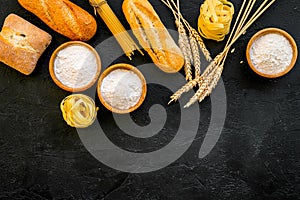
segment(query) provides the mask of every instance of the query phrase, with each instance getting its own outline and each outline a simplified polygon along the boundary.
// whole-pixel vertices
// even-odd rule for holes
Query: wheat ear
[[[203,53],[206,59],[206,60],[210,62],[212,59],[210,55],[210,53],[206,47],[202,39],[199,34],[194,28],[190,27],[190,30],[193,37],[195,38],[199,45],[201,50]]]
[[[211,84],[210,84],[208,89],[209,93],[208,95],[210,95],[212,91],[217,85],[221,77],[221,75],[223,71],[224,67],[224,63],[221,63],[217,68],[214,73],[213,78],[211,82]],[[207,96],[197,99],[200,101],[198,102],[203,102],[201,101]]]
[[[184,61],[184,69],[186,80],[190,81],[191,79],[192,81],[192,72],[191,63],[189,58],[187,54],[187,48],[184,43],[184,39],[182,38],[180,34],[179,33],[179,38],[178,43],[183,55],[185,63]]]
[[[195,94],[189,101],[185,106],[185,109],[189,107],[193,104],[198,101],[202,102],[204,98],[211,94],[213,88],[217,85],[218,81],[219,80],[223,70],[224,62],[222,62],[222,61],[226,55],[227,52],[221,52],[221,53],[217,55],[207,68],[199,79],[198,86],[199,84],[199,88]]]
[[[179,35],[179,37],[182,37],[184,44],[185,45],[187,50],[186,51],[186,52],[191,64],[193,63],[193,57],[191,52],[191,48],[187,34],[186,30],[185,30],[184,26],[180,20],[179,19],[179,18],[175,20],[175,23],[178,29]]]
[[[187,108],[194,104],[195,102],[199,101],[199,103],[203,101],[206,97],[210,95],[215,87],[216,87],[219,80],[223,71],[224,63],[223,63],[216,67],[216,68],[209,76],[208,78],[204,79],[204,80],[199,86],[199,88],[195,94],[184,107],[185,108]]]
[[[211,72],[212,74],[212,72],[220,62],[223,55],[223,52],[222,52],[215,57],[213,61],[211,61],[209,65],[205,70],[201,76],[192,80],[187,83],[181,88],[177,91],[170,97],[171,99],[169,103],[169,104],[174,101],[176,101],[180,98],[182,94],[187,92],[189,91],[198,84],[201,84],[205,81]]]
[[[202,83],[200,85],[199,83],[199,88],[192,98],[189,101],[184,107],[184,108],[188,108],[189,107],[196,102],[197,102],[201,95],[203,95],[203,93],[206,93],[208,87],[209,81],[208,79],[203,79]]]
[[[222,59],[224,55],[222,54],[225,52],[222,52],[220,53],[215,57],[213,61],[211,61],[203,73],[202,72],[201,78],[204,79],[208,77],[212,72],[213,71],[215,70],[216,66],[218,66]]]
[[[195,70],[195,78],[196,78],[200,77],[201,73],[201,65],[200,54],[198,46],[198,44],[195,38],[190,34],[189,38],[190,40],[190,44],[193,57],[194,62],[193,62]]]
[[[178,43],[184,57],[185,62],[184,65],[184,69],[187,82],[188,81],[192,80],[192,71],[190,55],[189,56],[191,48],[189,42],[186,32],[182,23],[178,20],[175,21],[177,22],[175,22],[178,28],[179,36]]]
[[[200,76],[198,79],[194,79],[188,82],[182,87],[171,96],[170,99],[171,99],[168,104],[173,103],[171,102],[176,102],[181,96],[182,94],[187,92],[191,90],[191,89],[197,85],[200,80]]]

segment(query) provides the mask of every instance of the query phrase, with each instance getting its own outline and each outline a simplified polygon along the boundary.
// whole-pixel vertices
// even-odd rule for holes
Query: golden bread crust
[[[51,28],[57,32],[73,40],[87,41],[92,38],[95,34],[97,29],[97,24],[95,18],[86,11],[81,8],[75,4],[67,0],[18,0],[18,1],[22,7],[36,15],[39,18]]]
[[[10,14],[5,20],[2,29],[0,33],[0,61],[26,75],[30,75],[35,68],[39,58],[51,42],[52,37],[46,32],[42,30],[20,17],[14,14]]]
[[[184,61],[182,53],[180,49],[174,41],[165,27],[161,21],[159,17],[149,2],[145,0],[125,0],[123,3],[122,8],[125,16],[141,46],[147,51],[149,55],[152,59],[155,64],[162,70],[169,73],[173,73],[178,71],[183,67]]]

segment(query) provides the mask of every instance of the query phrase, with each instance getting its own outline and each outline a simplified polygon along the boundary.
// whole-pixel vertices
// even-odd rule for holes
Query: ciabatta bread
[[[30,75],[35,68],[38,60],[47,47],[50,43],[52,38],[48,33],[42,30],[20,17],[14,14],[10,14],[5,20],[2,29],[0,33],[0,61],[26,75]]]
[[[36,15],[38,17],[51,28],[57,32],[73,40],[86,41],[90,39],[95,35],[97,28],[97,24],[94,18],[89,13],[73,3],[68,0],[18,0],[22,7]]]
[[[183,67],[184,61],[182,53],[180,49],[174,41],[165,27],[157,14],[150,3],[146,0],[125,0],[122,6],[123,12],[127,20],[130,25],[133,32],[140,44],[148,53],[152,59],[155,64],[162,70],[169,73],[173,73],[178,71]]]

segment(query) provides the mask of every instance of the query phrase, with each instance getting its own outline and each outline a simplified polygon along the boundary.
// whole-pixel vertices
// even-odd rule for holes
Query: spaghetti
[[[90,5],[94,7],[95,11],[95,14],[97,10],[97,12],[115,37],[121,47],[128,58],[131,60],[131,56],[133,55],[135,50],[137,50],[143,55],[142,51],[140,50],[138,46],[133,40],[123,26],[108,4],[106,0],[89,0]]]
[[[89,126],[95,121],[97,114],[97,112],[98,108],[96,108],[95,103],[91,98],[85,95],[81,94],[74,94],[67,97],[62,101],[60,106],[64,120],[68,123],[67,124],[73,127],[80,128],[85,128]]]
[[[220,41],[224,40],[225,36],[229,33],[230,29],[231,22],[233,18],[234,11],[234,7],[232,3],[227,1],[228,0],[205,0],[205,2],[201,5],[200,10],[200,15],[198,19],[198,30],[201,36],[206,37],[204,38]]]

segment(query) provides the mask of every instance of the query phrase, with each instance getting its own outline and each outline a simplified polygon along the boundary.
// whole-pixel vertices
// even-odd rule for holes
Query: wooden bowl
[[[86,43],[79,41],[69,41],[71,42],[67,42],[58,47],[53,53],[50,59],[49,66],[49,68],[50,74],[53,80],[56,84],[56,85],[65,90],[71,92],[80,92],[86,90],[92,86],[97,80],[99,76],[101,69],[101,60],[99,55],[95,49],[93,47]],[[96,59],[97,63],[97,71],[94,77],[90,80],[89,84],[86,85],[82,87],[75,88],[64,85],[56,76],[54,70],[54,64],[58,53],[62,50],[71,45],[80,45],[85,47],[91,51],[94,55]]]
[[[251,69],[256,73],[261,76],[268,78],[275,78],[280,77],[288,73],[294,66],[296,62],[298,54],[297,46],[296,43],[292,37],[292,36],[287,33],[287,32],[277,28],[266,28],[256,33],[250,40],[247,46],[246,55],[248,63]],[[283,71],[279,73],[273,74],[269,74],[263,73],[257,70],[251,60],[250,50],[254,42],[260,37],[270,33],[274,33],[279,34],[285,37],[289,42],[292,48],[293,52],[293,54],[291,62],[289,66]]]
[[[99,99],[104,106],[109,110],[115,113],[122,114],[124,114],[132,112],[138,108],[142,104],[145,99],[147,91],[147,86],[146,81],[142,73],[135,67],[131,65],[123,63],[119,63],[121,64],[116,64],[109,67],[101,74],[99,79],[97,87],[97,91]],[[101,94],[101,87],[103,79],[110,73],[115,70],[117,70],[118,69],[122,69],[131,71],[135,73],[140,79],[142,83],[142,93],[140,98],[137,104],[134,106],[126,110],[122,110],[117,108],[112,107],[109,103],[107,103]]]

